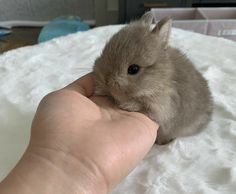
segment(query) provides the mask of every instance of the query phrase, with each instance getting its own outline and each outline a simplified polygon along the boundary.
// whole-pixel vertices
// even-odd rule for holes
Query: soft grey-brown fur
[[[139,20],[131,23],[122,29],[112,37],[106,45],[100,57],[97,58],[94,67],[94,72],[96,84],[96,92],[97,94],[110,96],[117,103],[120,108],[130,111],[138,111],[147,115],[152,119],[159,123],[160,127],[157,136],[157,144],[165,144],[177,137],[189,136],[200,132],[209,121],[212,111],[212,98],[206,81],[203,77],[194,67],[191,61],[177,49],[170,47],[168,43],[171,27],[171,20],[165,18],[158,23],[152,30],[150,24],[154,18],[149,11]],[[127,72],[128,67],[133,64],[137,64],[141,67],[139,73],[130,76]]]

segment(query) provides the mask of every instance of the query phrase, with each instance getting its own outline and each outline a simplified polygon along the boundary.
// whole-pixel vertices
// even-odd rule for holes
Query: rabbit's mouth
[[[116,88],[112,88],[111,90],[110,88],[110,93],[112,97],[116,100],[121,101],[127,100],[129,97],[129,93],[127,91],[119,89],[117,90]]]
[[[132,91],[120,90],[115,90],[113,87],[113,89],[109,91],[111,97],[115,104],[120,108],[127,111],[137,111],[137,112],[141,111],[143,107],[142,104],[139,103],[136,98],[134,98],[132,94],[133,94]]]
[[[115,101],[115,104],[120,108],[124,110],[129,111],[141,112],[143,109],[143,105],[139,102],[133,99],[129,99],[125,101]]]

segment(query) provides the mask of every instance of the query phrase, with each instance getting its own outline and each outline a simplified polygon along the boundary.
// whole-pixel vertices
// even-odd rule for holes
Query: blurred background
[[[214,7],[228,7],[232,8],[236,7],[236,0],[85,0],[87,1],[81,0],[0,0],[0,51],[1,53],[5,51],[27,45],[30,45],[45,41],[54,37],[72,32],[87,30],[94,27],[113,24],[127,23],[131,20],[138,18],[145,12],[153,8],[175,8]],[[224,12],[215,13],[215,17],[220,14],[221,20],[225,13],[226,15],[226,19],[236,19],[236,11],[231,9],[230,15]],[[191,15],[191,19],[195,18]],[[41,32],[41,37],[39,37]]]

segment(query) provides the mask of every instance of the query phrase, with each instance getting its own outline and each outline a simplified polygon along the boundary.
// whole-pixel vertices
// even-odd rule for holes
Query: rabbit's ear
[[[167,18],[164,18],[158,22],[152,31],[152,33],[156,33],[160,38],[163,42],[166,48],[168,45],[169,39],[170,37],[172,24],[172,20],[171,19],[166,17]]]
[[[153,15],[150,10],[149,12],[147,12],[142,16],[140,20],[142,24],[147,25],[151,25],[154,19]]]

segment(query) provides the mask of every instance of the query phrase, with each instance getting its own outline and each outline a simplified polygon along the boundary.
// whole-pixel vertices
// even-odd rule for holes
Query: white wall
[[[45,21],[49,20],[58,16],[69,14],[74,15],[78,15],[87,20],[95,20],[94,5],[94,0],[0,0],[0,21],[13,20],[28,20],[41,21]]]

